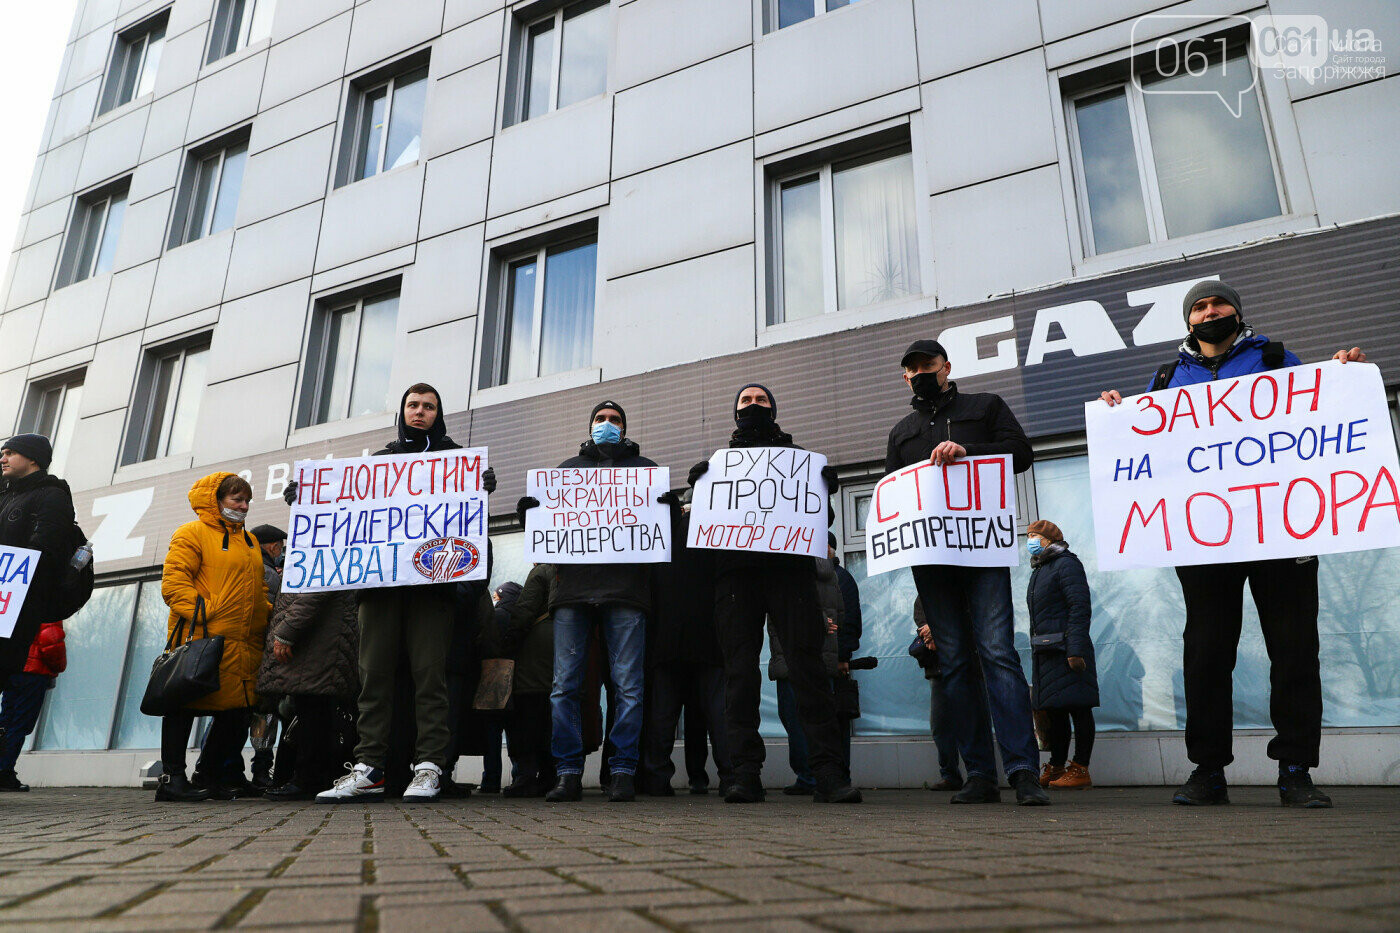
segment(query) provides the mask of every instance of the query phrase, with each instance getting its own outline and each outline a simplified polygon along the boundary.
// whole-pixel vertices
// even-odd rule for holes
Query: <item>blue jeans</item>
[[[779,717],[788,737],[788,750],[789,764],[796,777],[795,783],[814,788],[816,781],[809,764],[807,741],[798,717],[796,694],[791,684],[786,678],[775,681]]]
[[[48,689],[53,685],[53,679],[47,675],[21,672],[11,675],[3,685],[3,697],[0,701],[0,725],[4,730],[3,739],[0,739],[0,772],[13,771],[25,740],[36,724]]]
[[[990,737],[978,727],[977,681],[971,668],[975,655],[980,658],[990,712],[1007,777],[1022,769],[1036,774],[1039,769],[1039,754],[1034,735],[1028,686],[1013,640],[1013,614],[1009,569],[929,565],[913,567],[914,580],[939,654],[947,700],[951,706],[952,730],[969,776],[996,777],[995,757]]]
[[[956,784],[961,783],[963,779],[960,767],[960,757],[953,724],[952,704],[947,701],[945,679],[941,675],[930,680],[930,727],[937,751],[941,778]],[[985,689],[982,682],[980,664],[973,664],[969,667],[975,681],[973,710],[975,735],[974,744],[991,745],[991,729]]]
[[[645,612],[620,604],[561,606],[554,611],[554,673],[551,697],[552,719],[551,749],[558,774],[582,774],[584,761],[579,695],[586,669],[588,637],[595,624],[599,627],[603,646],[607,654],[617,707],[608,736],[616,752],[608,763],[610,773],[634,774],[637,766],[639,738],[641,733],[645,642]]]

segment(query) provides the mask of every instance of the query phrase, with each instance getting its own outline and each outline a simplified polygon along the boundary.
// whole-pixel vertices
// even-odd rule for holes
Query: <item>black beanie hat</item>
[[[734,417],[737,424],[738,418],[738,402],[744,391],[749,388],[759,388],[763,390],[767,396],[770,404],[774,420],[776,422],[777,414],[777,407],[776,398],[772,391],[762,384],[756,383],[746,383],[736,393],[734,404]]]
[[[253,536],[258,540],[259,544],[268,544],[286,540],[287,536],[286,532],[275,526],[268,524],[263,524],[249,530]]]
[[[606,409],[612,409],[617,411],[621,417],[622,423],[622,432],[625,437],[627,429],[627,418],[626,413],[622,406],[614,401],[608,400],[604,400],[595,405],[589,416],[589,424],[590,430],[599,411]]]
[[[5,441],[2,447],[11,450],[36,462],[40,469],[47,470],[51,463],[53,454],[52,445],[46,436],[38,434],[18,434]]]
[[[1188,292],[1183,301],[1183,316],[1189,328],[1191,310],[1194,304],[1201,299],[1209,297],[1216,297],[1224,299],[1235,308],[1238,317],[1243,321],[1243,309],[1241,300],[1237,291],[1231,286],[1219,280],[1203,280],[1196,283]]]

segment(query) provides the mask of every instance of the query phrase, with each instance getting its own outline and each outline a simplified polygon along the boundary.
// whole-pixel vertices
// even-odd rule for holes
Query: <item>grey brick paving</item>
[[[595,792],[578,805],[559,806],[491,797],[411,806],[395,803],[333,807],[251,801],[157,806],[148,791],[49,788],[0,798],[0,930],[135,930],[276,929],[343,931],[590,931],[752,929],[782,933],[819,930],[1050,929],[1127,926],[1156,930],[1400,930],[1400,788],[1338,788],[1335,811],[1284,811],[1269,788],[1232,788],[1234,806],[1196,810],[1170,806],[1166,789],[1107,789],[1058,796],[1053,808],[949,807],[944,796],[916,791],[873,791],[859,807],[827,807],[780,796],[761,806],[728,807],[714,797],[646,800],[627,806],[606,804]]]

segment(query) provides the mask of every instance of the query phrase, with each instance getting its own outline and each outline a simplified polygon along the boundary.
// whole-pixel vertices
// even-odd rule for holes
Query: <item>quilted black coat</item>
[[[1068,550],[1056,547],[1034,560],[1027,595],[1032,637],[1064,633],[1063,646],[1051,650],[1033,649],[1032,708],[1037,709],[1061,709],[1099,706],[1099,698],[1094,651],[1090,636],[1091,596],[1084,568],[1078,557]],[[1086,663],[1085,671],[1076,672],[1069,666],[1068,657],[1082,657]]]
[[[300,593],[286,592],[278,596],[267,632],[267,643],[257,680],[259,694],[329,696],[352,701],[359,691],[358,658],[359,632],[355,593],[351,591]],[[286,643],[292,648],[292,659],[287,662],[276,662],[272,649],[274,638]]]

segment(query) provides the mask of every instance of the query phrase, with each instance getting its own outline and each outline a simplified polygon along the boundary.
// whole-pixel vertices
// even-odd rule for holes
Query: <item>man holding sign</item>
[[[770,390],[758,383],[742,386],[735,399],[735,428],[728,447],[690,469],[689,482],[694,487],[689,546],[715,549],[715,622],[726,673],[726,719],[734,779],[724,794],[727,803],[755,803],[765,799],[760,775],[766,749],[759,734],[760,652],[763,643],[765,615],[784,650],[802,729],[809,742],[816,802],[861,802],[861,792],[850,783],[830,682],[820,657],[827,627],[818,601],[814,555],[826,553],[825,527],[829,524],[828,495],[836,489],[836,475],[820,455],[805,453],[776,422],[776,401]],[[724,512],[745,512],[751,517],[739,524],[724,521]],[[707,477],[714,462],[720,475]]]
[[[1013,642],[1013,609],[1008,566],[956,566],[942,563],[913,566],[913,576],[928,622],[920,637],[937,645],[959,750],[968,770],[968,781],[951,802],[969,804],[998,802],[995,759],[989,736],[977,727],[975,715],[980,706],[973,693],[980,685],[970,669],[979,657],[1004,770],[1020,805],[1047,805],[1051,801],[1038,783],[1039,755],[1033,731],[1028,684]],[[976,461],[996,455],[1009,455],[1014,473],[1026,471],[1033,461],[1030,443],[1012,411],[998,395],[961,393],[949,377],[952,367],[940,342],[922,339],[910,345],[902,358],[903,378],[912,390],[912,412],[895,425],[889,436],[885,469],[888,475],[913,464],[930,463],[939,467],[962,463],[978,482]],[[995,517],[967,544],[990,555],[1006,542]]]
[[[1314,556],[1246,561],[1220,561],[1176,567],[1186,607],[1183,659],[1188,757],[1197,767],[1172,800],[1181,805],[1208,805],[1229,803],[1224,767],[1232,761],[1233,713],[1232,678],[1241,631],[1243,588],[1247,581],[1254,597],[1271,666],[1270,713],[1277,735],[1268,745],[1268,756],[1278,761],[1280,799],[1284,807],[1329,808],[1332,800],[1314,786],[1308,770],[1319,765],[1322,713],[1318,627],[1318,559]],[[1298,358],[1244,323],[1241,298],[1233,287],[1216,279],[1194,284],[1182,302],[1188,333],[1175,360],[1161,367],[1146,387],[1149,393],[1302,365]],[[1235,410],[1223,394],[1207,401],[1206,419]],[[1365,362],[1365,353],[1355,347],[1338,351],[1333,358],[1343,362]],[[1118,390],[1107,390],[1100,396],[1111,408],[1124,401]],[[1261,498],[1257,522],[1262,537],[1265,517]],[[1209,468],[1202,456],[1191,472]],[[1172,412],[1172,428],[1178,414],[1186,418],[1185,408]]]

